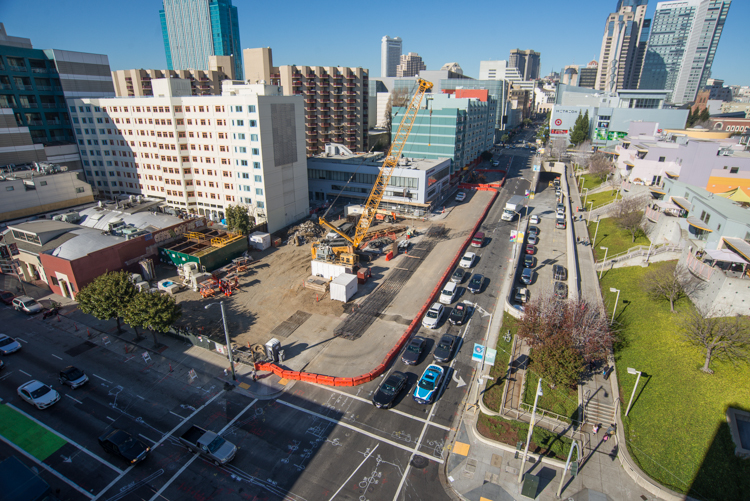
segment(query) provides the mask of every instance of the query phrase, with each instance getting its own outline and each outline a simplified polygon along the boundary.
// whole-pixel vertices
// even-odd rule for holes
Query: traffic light
[[[572,462],[570,465],[570,473],[572,477],[576,477],[577,475],[579,466],[577,462]]]

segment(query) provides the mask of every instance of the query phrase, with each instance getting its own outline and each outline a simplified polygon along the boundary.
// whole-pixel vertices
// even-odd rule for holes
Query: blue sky
[[[479,61],[489,59],[507,59],[510,48],[532,49],[541,52],[542,75],[569,64],[583,64],[598,58],[606,15],[617,5],[615,0],[558,1],[554,0],[497,1],[477,0],[466,2],[435,0],[431,2],[390,1],[357,2],[349,0],[265,2],[254,0],[233,0],[239,11],[242,48],[272,46],[275,64],[362,66],[369,69],[372,77],[380,76],[380,39],[385,35],[402,37],[404,52],[419,52],[429,69],[436,69],[448,62],[458,62],[468,76],[478,77]],[[9,35],[31,38],[34,47],[63,49],[107,54],[112,69],[166,68],[159,16],[160,0],[97,1],[89,0],[0,0],[0,17]],[[727,84],[750,85],[750,63],[746,55],[747,44],[741,23],[750,19],[750,1],[736,0],[732,4],[712,70],[712,77],[724,79]],[[650,18],[657,3],[652,0],[648,14]]]

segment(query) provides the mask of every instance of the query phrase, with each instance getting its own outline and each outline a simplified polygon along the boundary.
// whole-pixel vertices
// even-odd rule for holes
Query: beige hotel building
[[[68,104],[87,180],[101,193],[111,198],[142,195],[164,199],[166,205],[217,220],[223,219],[227,205],[244,205],[259,223],[267,220],[270,233],[305,217],[309,206],[305,142],[304,102],[302,96],[284,96],[278,86],[225,81],[220,96],[192,96],[190,82],[183,79],[168,78],[152,80],[153,97],[69,99]]]

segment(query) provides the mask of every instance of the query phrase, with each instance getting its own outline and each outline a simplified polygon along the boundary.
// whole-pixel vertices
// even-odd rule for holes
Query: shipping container
[[[341,274],[330,283],[330,295],[331,299],[341,301],[346,303],[358,290],[358,285],[357,276],[352,274]]]

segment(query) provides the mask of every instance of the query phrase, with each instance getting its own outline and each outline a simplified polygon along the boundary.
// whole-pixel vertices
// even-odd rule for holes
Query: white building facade
[[[245,205],[258,223],[267,222],[270,233],[305,217],[308,207],[307,170],[304,129],[303,100],[301,96],[283,96],[281,87],[225,82],[221,96],[191,96],[190,81],[178,79],[153,79],[154,97],[90,99],[71,99],[68,104],[87,179],[107,196],[114,198],[132,195],[143,195],[163,199],[166,205],[217,220],[223,219],[228,205]]]
[[[402,39],[399,37],[392,38],[388,36],[384,36],[381,40],[381,77],[396,77],[397,67],[399,65],[402,52]]]

